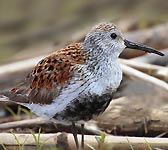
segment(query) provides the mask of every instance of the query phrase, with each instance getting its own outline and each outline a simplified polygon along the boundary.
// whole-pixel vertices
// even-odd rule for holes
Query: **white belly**
[[[100,95],[104,93],[106,90],[110,88],[111,89],[114,91],[118,88],[122,79],[122,71],[119,65],[117,64],[119,63],[115,63],[112,65],[107,69],[108,68],[103,68],[98,71],[97,73],[97,77],[93,78],[93,80],[91,84],[90,85],[90,92],[93,93]]]

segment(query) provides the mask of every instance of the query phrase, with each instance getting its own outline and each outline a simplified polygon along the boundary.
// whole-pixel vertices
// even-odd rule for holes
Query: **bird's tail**
[[[20,94],[14,93],[10,91],[3,91],[5,92],[0,92],[0,102],[3,101],[11,101],[19,104],[20,102],[24,102],[23,103],[28,101],[28,99],[27,95],[23,94]]]

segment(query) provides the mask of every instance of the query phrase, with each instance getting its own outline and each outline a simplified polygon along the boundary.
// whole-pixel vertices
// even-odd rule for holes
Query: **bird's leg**
[[[81,150],[84,150],[84,124],[81,124],[81,137],[82,135],[81,140]]]
[[[72,122],[72,126],[71,130],[74,138],[77,149],[78,150],[79,150],[79,145],[77,135],[77,130],[74,122]]]

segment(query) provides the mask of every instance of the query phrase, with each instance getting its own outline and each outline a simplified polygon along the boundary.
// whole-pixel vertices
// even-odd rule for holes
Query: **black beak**
[[[149,53],[153,53],[161,56],[164,56],[164,54],[158,51],[157,50],[142,44],[138,44],[127,40],[124,40],[126,47],[127,48],[141,50]]]

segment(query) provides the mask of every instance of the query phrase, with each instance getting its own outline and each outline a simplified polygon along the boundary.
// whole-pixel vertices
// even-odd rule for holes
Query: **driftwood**
[[[136,61],[133,59],[119,59],[119,61],[120,63],[131,67],[135,69],[146,73],[153,76],[163,80],[166,80],[167,81],[168,69],[167,67],[157,66],[159,65],[154,65],[142,62]]]
[[[21,127],[28,127],[34,125],[39,125],[48,123],[48,121],[42,118],[38,117],[38,118],[23,120],[10,122],[0,124],[0,130],[3,129],[7,129]]]
[[[143,149],[149,149],[149,147],[153,149],[157,148],[168,149],[168,139],[166,138],[153,138],[133,137],[123,137],[111,136],[107,136],[105,137],[105,141],[104,143],[100,143],[96,141],[95,136],[87,135],[85,135],[85,145],[86,149],[90,148],[86,145],[89,145],[93,147],[97,150],[103,150],[110,149],[119,150],[117,149],[124,150],[130,150],[133,146],[134,150]],[[57,133],[55,134],[40,134],[40,140],[39,142],[45,146],[50,145],[61,147],[65,150],[74,150],[76,149],[74,141],[72,134],[61,133]],[[37,144],[32,134],[15,134],[15,135],[20,143],[20,145],[29,146],[37,146]],[[1,143],[6,146],[18,146],[18,144],[13,134],[7,133],[0,133],[0,143]],[[78,135],[78,139],[80,140],[82,136]],[[38,136],[37,133],[36,136]]]
[[[168,106],[166,105],[165,107],[157,108],[150,108],[148,111],[144,106],[144,110],[143,111],[143,106],[139,106],[135,105],[134,107],[130,107],[129,109],[131,110],[125,110],[124,107],[126,106],[128,107],[128,105],[123,103],[125,102],[123,101],[128,102],[128,98],[123,97],[118,100],[114,100],[109,108],[104,112],[103,116],[100,116],[97,123],[98,126],[103,128],[104,129],[108,132],[108,130],[113,133],[115,133],[115,130],[120,130],[118,131],[122,134],[124,134],[124,133],[129,135],[131,134],[135,135],[136,134],[146,134],[150,133],[153,135],[164,133],[166,132],[167,135],[168,128],[167,123],[168,125],[168,120],[166,116],[168,115],[167,109],[168,111]],[[119,116],[119,113],[115,114],[113,111],[119,111],[117,112],[123,111],[122,114],[124,114],[125,112],[125,116]],[[135,116],[132,116],[131,111],[132,113],[133,111]],[[104,120],[103,117],[107,119],[107,121]],[[132,98],[130,98],[130,101],[134,99]],[[118,119],[121,120],[123,121],[118,121]],[[120,108],[117,108],[117,106],[119,107],[120,105]],[[111,115],[111,119],[110,117],[109,115]],[[140,112],[135,112],[137,111],[139,111]]]
[[[168,85],[167,83],[163,81],[148,75],[137,70],[125,65],[121,64],[121,66],[123,70],[123,72],[127,75],[131,77],[135,77],[143,80],[154,84],[155,85],[156,85],[166,90],[168,90]]]
[[[22,129],[35,127],[39,127],[39,126],[43,128],[51,127],[52,128],[51,131],[54,132],[61,132],[59,131],[66,132],[71,132],[71,124],[63,124],[60,122],[52,122],[47,120],[40,117],[36,117],[38,118],[28,119],[22,120],[9,122],[5,123],[1,123],[0,126],[0,131],[9,131],[9,129],[15,129],[19,128]],[[85,128],[84,132],[87,133],[91,134],[98,135],[102,134],[102,132],[97,126],[95,121],[85,122]],[[80,132],[80,124],[76,124],[76,126]]]

